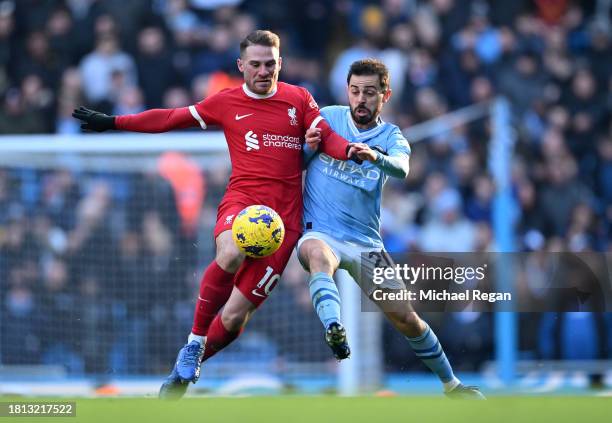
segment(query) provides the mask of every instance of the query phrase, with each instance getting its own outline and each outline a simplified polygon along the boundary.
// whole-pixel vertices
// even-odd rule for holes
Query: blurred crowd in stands
[[[346,71],[353,60],[377,56],[390,67],[393,98],[385,109],[384,119],[406,128],[470,104],[489,101],[501,94],[510,100],[517,144],[511,179],[518,208],[513,211],[517,251],[612,251],[612,29],[609,10],[599,10],[597,1],[543,0],[488,1],[480,0],[292,0],[0,0],[0,134],[80,133],[79,123],[70,117],[73,108],[83,105],[112,114],[128,114],[148,109],[186,106],[224,88],[242,83],[235,65],[240,40],[254,28],[269,28],[281,34],[282,80],[307,87],[321,106],[345,102]],[[0,237],[1,363],[64,363],[75,372],[165,372],[189,328],[202,265],[212,258],[211,232],[217,203],[224,191],[228,169],[203,169],[201,192],[205,199],[195,230],[186,229],[174,186],[161,172],[124,175],[81,173],[63,169],[0,168]],[[383,230],[387,250],[458,251],[496,251],[492,228],[492,202],[496,187],[486,164],[492,122],[484,118],[412,145],[411,172],[406,181],[390,180],[383,205]],[[542,318],[540,325],[526,324],[521,341],[526,356],[545,358],[602,358],[612,352],[612,322],[607,314],[575,314]],[[492,315],[473,313],[429,316],[442,335],[447,352],[460,368],[475,369],[493,355]],[[267,307],[304,315],[300,324],[318,328],[299,266],[293,261]],[[386,330],[384,351],[391,369],[421,368],[401,339]],[[283,347],[272,354],[301,355],[305,352],[286,340],[296,329],[265,324],[265,311],[252,324]],[[580,352],[559,333],[572,333],[578,327],[584,340]],[[317,330],[312,355],[301,359],[328,357]],[[145,348],[148,360],[138,359]]]

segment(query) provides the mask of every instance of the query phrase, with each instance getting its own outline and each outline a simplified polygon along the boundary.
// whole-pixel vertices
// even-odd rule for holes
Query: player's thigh
[[[300,238],[297,244],[298,258],[302,266],[306,271],[313,272],[320,270],[310,270],[310,263],[316,261],[320,264],[331,266],[333,273],[339,266],[341,262],[341,257],[339,252],[336,247],[338,242],[332,237],[322,232],[313,231],[309,231]]]
[[[380,268],[393,267],[394,264],[389,255],[384,250],[365,246],[347,244],[341,249],[342,259],[342,267],[347,270],[356,281],[367,296],[371,298],[373,293],[378,289],[395,290],[405,289],[404,283],[396,279],[386,279],[379,284],[374,283],[375,269]]]
[[[221,205],[219,208],[214,233],[216,245],[216,253],[215,260],[221,268],[232,273],[236,272],[246,257],[237,247],[233,239],[231,230],[234,217],[244,208],[242,204],[231,204],[229,205]]]
[[[300,236],[300,232],[288,230],[281,246],[275,253],[270,256],[262,258],[255,258],[247,257],[235,277],[235,285],[240,291],[255,307],[259,307],[268,297],[276,286],[289,260],[296,243]]]
[[[333,274],[339,265],[339,259],[328,244],[323,240],[314,238],[310,238],[301,243],[298,249],[298,257],[303,267],[311,273],[322,272]]]

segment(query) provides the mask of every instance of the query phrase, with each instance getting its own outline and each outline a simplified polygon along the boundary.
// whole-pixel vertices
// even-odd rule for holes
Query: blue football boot
[[[182,347],[178,354],[176,362],[171,373],[166,379],[160,388],[159,397],[166,399],[180,399],[186,392],[189,382],[196,383],[200,375],[202,358],[204,353],[204,347],[196,341],[192,341]]]
[[[178,375],[183,381],[196,383],[200,375],[201,364],[204,351],[203,345],[194,340],[184,346],[179,352],[176,363],[176,368]]]

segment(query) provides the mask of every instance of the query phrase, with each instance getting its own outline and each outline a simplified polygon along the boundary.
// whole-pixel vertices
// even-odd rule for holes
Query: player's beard
[[[364,106],[359,106],[355,108],[351,108],[351,115],[353,119],[357,124],[364,125],[368,125],[372,123],[377,117],[379,113],[376,113]],[[367,114],[357,115],[357,111],[361,111],[362,110],[367,111]]]

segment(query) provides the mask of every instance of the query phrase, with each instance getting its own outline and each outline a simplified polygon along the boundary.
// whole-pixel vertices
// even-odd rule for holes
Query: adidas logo
[[[246,148],[247,151],[255,150],[259,150],[260,149],[259,142],[257,138],[257,134],[250,130],[250,131],[245,134]]]

